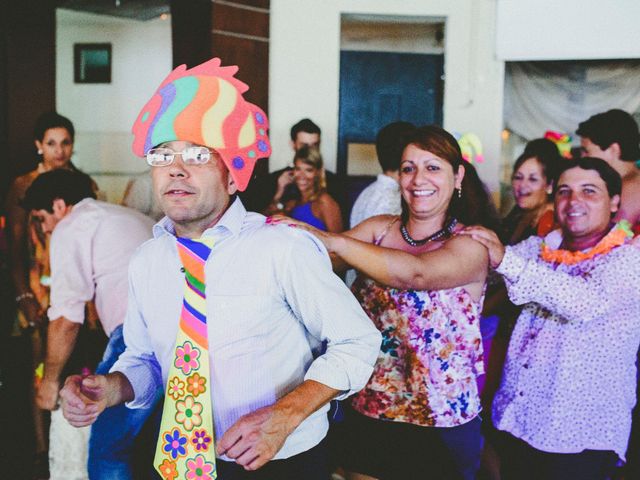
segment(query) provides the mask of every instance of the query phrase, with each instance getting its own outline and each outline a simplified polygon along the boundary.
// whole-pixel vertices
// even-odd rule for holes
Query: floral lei
[[[628,221],[623,220],[618,223],[611,230],[599,243],[589,250],[585,252],[560,249],[555,250],[548,247],[544,241],[542,242],[540,256],[544,261],[569,265],[573,265],[592,258],[598,255],[605,254],[609,252],[613,249],[625,243],[626,239],[634,236]]]

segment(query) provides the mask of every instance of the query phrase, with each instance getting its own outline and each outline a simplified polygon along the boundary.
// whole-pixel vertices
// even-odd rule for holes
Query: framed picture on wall
[[[78,43],[74,45],[74,83],[111,83],[111,61],[112,45],[109,43]]]

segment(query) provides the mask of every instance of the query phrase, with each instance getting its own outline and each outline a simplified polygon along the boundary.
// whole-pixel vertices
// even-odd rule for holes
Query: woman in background
[[[20,202],[29,186],[41,173],[60,168],[73,169],[71,162],[75,130],[70,120],[54,112],[50,112],[39,116],[34,129],[34,139],[37,152],[41,159],[35,169],[16,178],[11,185],[6,202],[9,230],[11,270],[16,297],[20,327],[31,334],[33,369],[42,361],[44,353],[46,326],[45,310],[48,305],[49,264],[48,259],[48,238],[21,207]],[[35,391],[31,390],[36,446],[36,458],[34,464],[34,478],[48,478],[48,450],[47,433],[43,411],[35,405]]]
[[[283,212],[293,218],[299,220],[323,231],[336,232],[342,231],[343,227],[341,210],[338,204],[326,191],[326,180],[323,160],[318,148],[314,146],[304,146],[294,153],[294,169],[282,173],[278,180],[277,190],[272,202],[266,213],[270,214]],[[296,186],[299,193],[299,198],[287,201],[285,205],[281,203],[286,187],[292,183]]]
[[[8,193],[5,206],[8,217],[11,271],[19,324],[23,331],[29,333],[31,339],[32,371],[41,363],[45,354],[47,320],[45,314],[49,301],[49,237],[43,233],[40,227],[19,204],[25,192],[39,175],[50,170],[61,169],[78,170],[71,162],[73,150],[75,130],[71,120],[54,112],[46,112],[39,117],[34,128],[34,141],[40,161],[35,169],[16,178],[13,182]],[[33,465],[33,479],[49,478],[48,451],[48,431],[44,411],[36,404],[36,391],[33,387],[31,391],[32,412],[34,421],[35,449],[36,456]]]
[[[553,205],[550,196],[556,171],[563,160],[554,143],[546,139],[537,139],[528,143],[523,154],[519,156],[515,163],[511,183],[516,204],[509,214],[504,218],[503,225],[502,240],[507,244],[514,244],[527,238],[532,235],[544,236],[552,230],[554,225],[553,216]]]

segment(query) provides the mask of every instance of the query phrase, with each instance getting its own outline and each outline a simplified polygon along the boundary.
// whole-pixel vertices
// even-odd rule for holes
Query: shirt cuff
[[[505,250],[505,254],[501,262],[495,270],[503,276],[507,280],[512,283],[516,283],[526,266],[528,261],[516,254],[510,246],[507,246]]]
[[[142,363],[128,365],[124,364],[118,360],[111,369],[109,373],[119,372],[126,376],[132,386],[134,393],[134,399],[124,404],[131,409],[148,408],[152,407],[162,386],[161,373],[159,365],[150,358]]]
[[[80,324],[84,323],[85,315],[85,302],[75,302],[67,302],[60,305],[51,305],[47,311],[48,318],[52,321],[61,317],[65,318],[71,322]]]
[[[338,400],[343,400],[361,390],[366,384],[373,372],[373,366],[365,363],[354,364],[350,364],[348,372],[336,365],[328,359],[321,356],[312,363],[305,376],[305,380],[312,380],[316,381],[341,392],[335,398]]]

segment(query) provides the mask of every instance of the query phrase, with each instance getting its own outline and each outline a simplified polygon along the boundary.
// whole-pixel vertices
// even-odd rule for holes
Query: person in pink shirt
[[[39,175],[26,192],[22,206],[41,222],[43,232],[51,234],[50,247],[50,259],[52,276],[47,344],[43,378],[37,393],[38,406],[51,411],[57,408],[62,371],[74,348],[81,326],[85,320],[85,303],[94,299],[100,321],[109,341],[102,361],[96,371],[106,373],[124,349],[122,327],[126,310],[128,291],[128,266],[130,258],[139,245],[151,237],[153,220],[132,209],[96,200],[91,179],[85,174],[68,170],[60,169]],[[130,446],[151,410],[133,412],[123,407],[108,410],[92,428],[89,446],[89,472],[91,478],[121,478],[117,477],[100,477],[95,473],[120,464],[125,469],[129,468]],[[107,435],[118,448],[108,448]]]

